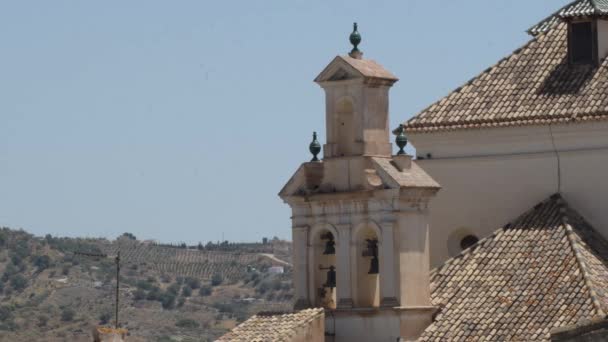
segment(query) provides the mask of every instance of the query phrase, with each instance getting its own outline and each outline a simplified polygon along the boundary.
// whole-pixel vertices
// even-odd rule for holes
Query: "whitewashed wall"
[[[499,128],[408,135],[420,157],[431,153],[431,159],[417,161],[443,188],[431,202],[431,225],[430,236],[432,265],[436,266],[458,252],[460,239],[470,232],[482,238],[490,234],[549,196],[558,191],[558,154],[560,163],[561,192],[570,205],[582,215],[608,239],[608,123],[604,122],[563,125]]]

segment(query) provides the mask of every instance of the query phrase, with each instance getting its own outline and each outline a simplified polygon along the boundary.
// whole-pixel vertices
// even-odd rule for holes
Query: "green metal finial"
[[[361,42],[361,36],[358,31],[358,26],[356,22],[353,25],[353,32],[351,33],[349,38],[350,42],[353,46],[353,48],[350,53],[351,55],[356,54],[361,52],[359,51],[358,46]]]
[[[405,135],[405,129],[402,123],[399,127],[398,129],[398,133],[395,140],[396,143],[399,148],[397,155],[402,155],[406,154],[404,150],[404,148],[407,144],[408,141],[406,136]]]
[[[309,146],[309,150],[313,156],[312,160],[310,161],[319,161],[318,157],[317,156],[321,150],[321,146],[317,139],[317,133],[315,132],[313,132],[313,140],[310,144]]]

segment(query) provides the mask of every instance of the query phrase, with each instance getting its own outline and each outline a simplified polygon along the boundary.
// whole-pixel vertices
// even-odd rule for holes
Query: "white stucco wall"
[[[580,124],[506,128],[433,133],[429,134],[410,134],[409,138],[417,149],[417,155],[424,156],[431,153],[432,159],[419,160],[418,164],[442,185],[442,189],[432,201],[430,206],[431,218],[430,243],[432,266],[436,266],[454,254],[454,248],[448,248],[448,242],[453,234],[470,231],[482,238],[513,220],[536,204],[558,191],[558,154],[560,163],[561,192],[570,205],[588,220],[599,232],[608,238],[608,211],[604,208],[608,195],[608,123],[603,122]]]

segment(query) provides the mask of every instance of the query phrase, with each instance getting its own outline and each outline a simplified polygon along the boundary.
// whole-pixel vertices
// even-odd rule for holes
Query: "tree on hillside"
[[[222,276],[218,273],[217,273],[212,276],[211,283],[212,286],[216,286],[220,285],[223,281],[223,280]]]
[[[197,289],[200,288],[201,284],[199,279],[190,277],[186,277],[188,278],[185,278],[185,282],[189,287],[193,289]]]
[[[20,274],[16,274],[10,279],[10,283],[13,289],[17,291],[20,291],[24,289],[27,285],[27,280],[24,276]]]
[[[121,237],[123,237],[133,240],[137,240],[136,236],[133,234],[128,232],[124,232],[126,233],[123,233]]]
[[[35,256],[32,261],[32,262],[38,269],[38,271],[42,271],[48,268],[51,264],[51,260],[49,256],[47,255],[43,255],[39,256]]]
[[[76,314],[74,310],[68,307],[64,307],[61,312],[61,320],[65,322],[69,322],[73,320]]]
[[[110,320],[112,316],[111,312],[107,311],[105,311],[101,313],[99,317],[100,324],[103,325],[107,324]]]

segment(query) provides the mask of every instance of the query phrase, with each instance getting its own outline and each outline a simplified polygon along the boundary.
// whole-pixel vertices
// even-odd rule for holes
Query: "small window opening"
[[[460,245],[461,249],[464,250],[472,246],[478,242],[479,241],[478,237],[477,237],[473,235],[467,235],[461,240]]]
[[[580,22],[578,23],[572,23],[570,27],[570,39],[569,46],[571,62],[576,64],[593,63],[593,58],[594,43],[593,40],[593,27],[592,22]]]

